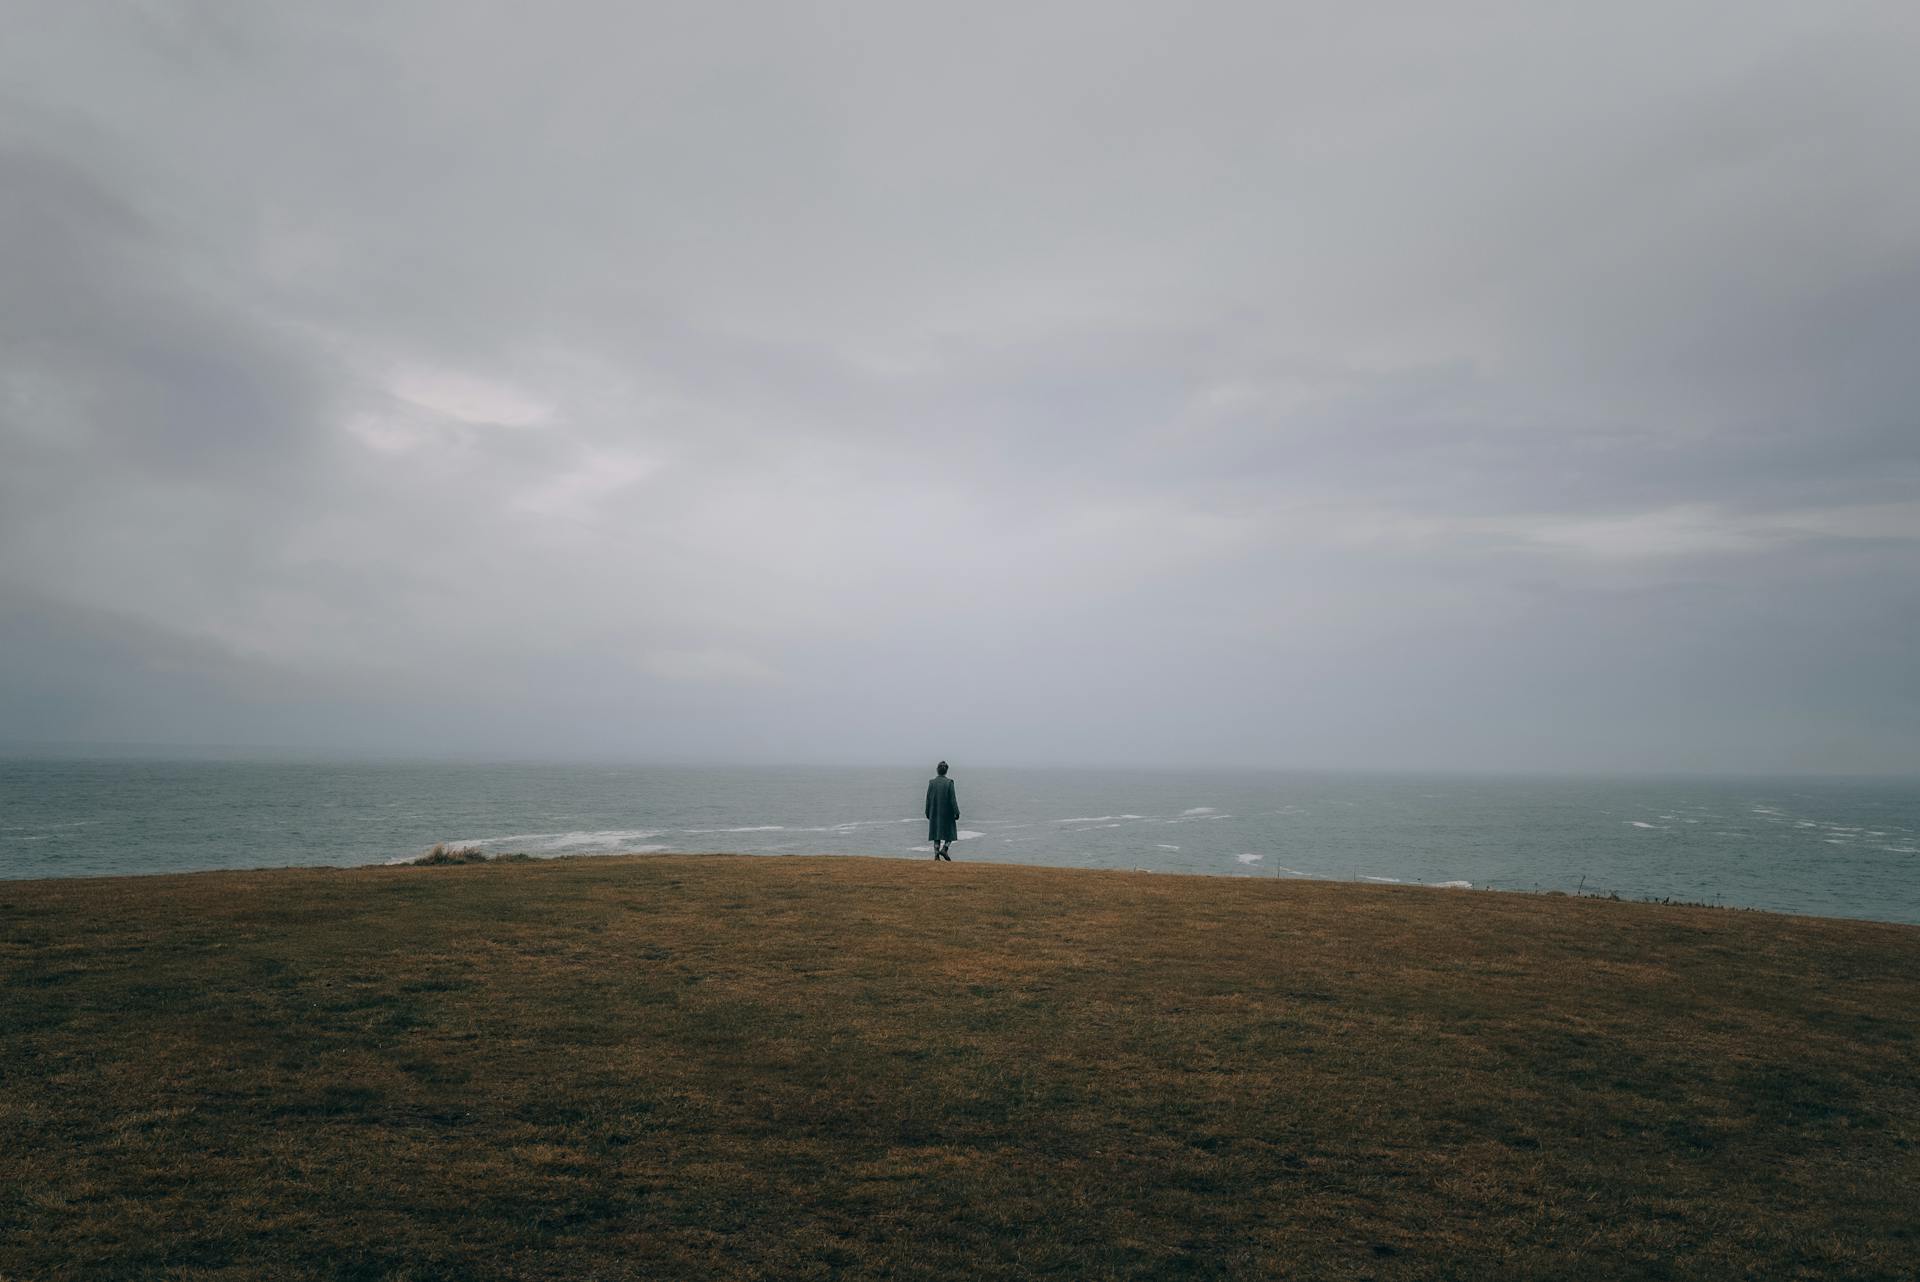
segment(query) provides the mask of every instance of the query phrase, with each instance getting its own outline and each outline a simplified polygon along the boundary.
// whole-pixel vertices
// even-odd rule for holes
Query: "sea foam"
[[[533,853],[608,850],[632,851],[634,844],[662,834],[658,829],[630,829],[531,833],[462,838],[444,843],[453,848],[474,847],[488,850]]]

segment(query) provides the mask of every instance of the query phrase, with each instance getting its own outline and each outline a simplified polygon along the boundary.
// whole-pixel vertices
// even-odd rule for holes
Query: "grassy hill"
[[[1920,1263],[1920,929],[1752,913],[1475,892],[857,859],[662,857],[0,883],[0,1278],[1331,1278],[1916,1278]]]

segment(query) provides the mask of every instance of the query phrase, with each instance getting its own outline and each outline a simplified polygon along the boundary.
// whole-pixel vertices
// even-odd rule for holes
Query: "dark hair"
[[[937,773],[941,775],[947,774],[949,769],[947,761],[940,761],[937,767]]]

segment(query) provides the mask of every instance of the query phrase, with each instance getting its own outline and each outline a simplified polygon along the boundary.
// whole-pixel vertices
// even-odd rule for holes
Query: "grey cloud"
[[[1920,29],[1898,4],[1622,5],[1577,14],[1505,2],[1358,12],[1330,5],[760,6],[73,6],[11,4],[0,79],[0,565],[11,738],[248,741],[360,750],[873,759],[938,752],[988,760],[1855,770],[1920,768],[1920,696],[1898,638],[1920,626],[1920,382],[1907,349],[1920,321],[1920,98],[1909,82]]]

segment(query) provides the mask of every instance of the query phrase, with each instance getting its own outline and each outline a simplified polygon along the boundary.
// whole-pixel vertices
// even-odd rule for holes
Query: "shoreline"
[[[961,859],[958,863],[966,867],[1079,874],[1139,876],[1207,882],[1343,886],[1383,890],[1446,891],[1546,899],[1559,899],[1758,915],[1801,921],[1868,924],[1920,930],[1920,922],[1812,913],[1776,908],[1665,897],[1631,896],[1595,890],[1510,886],[1465,881],[1425,882],[1360,875],[1342,877],[1126,868]],[[770,853],[737,851],[622,851],[541,853],[507,851],[489,852],[484,860],[449,866],[472,867],[494,864],[546,865],[680,859],[797,860],[843,860],[906,865],[934,862],[921,856],[819,852]],[[78,873],[60,877],[0,878],[0,887],[166,879],[294,873],[342,873],[376,869],[427,869],[418,855],[366,863],[281,865],[146,872]]]
[[[1276,879],[1300,873],[1336,881],[1370,875],[1426,884],[1463,880],[1502,889],[1618,892],[1623,898],[1670,898],[1790,913],[1920,923],[1920,788],[1749,787],[1669,781],[1382,780],[1341,774],[1283,782],[1225,773],[1201,776],[1056,772],[1047,776],[981,767],[960,785],[970,813],[961,826],[983,834],[955,848],[955,858]],[[791,772],[347,767],[277,773],[219,762],[204,779],[164,767],[41,768],[0,779],[9,806],[0,834],[0,877],[12,879],[294,865],[361,865],[415,857],[437,842],[548,855],[726,850],[759,855],[839,854],[912,858],[926,828],[900,804],[925,786],[917,772],[832,770],[804,778]]]

